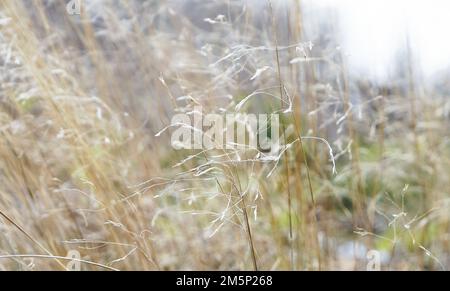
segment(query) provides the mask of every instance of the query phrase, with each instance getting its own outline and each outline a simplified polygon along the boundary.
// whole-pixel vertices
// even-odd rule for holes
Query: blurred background
[[[6,270],[66,270],[74,251],[83,259],[82,270],[379,270],[449,270],[450,256],[449,190],[450,186],[450,42],[446,36],[450,20],[448,1],[294,0],[166,0],[80,0],[80,13],[72,15],[67,9],[68,0],[4,0],[0,5],[0,244],[0,268]],[[281,147],[269,153],[249,148],[218,150],[176,150],[171,147],[172,117],[179,112],[188,114],[279,113],[283,131]],[[194,107],[201,105],[204,112],[195,112]]]

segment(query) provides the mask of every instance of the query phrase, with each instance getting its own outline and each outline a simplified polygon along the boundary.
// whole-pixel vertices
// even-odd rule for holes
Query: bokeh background
[[[177,0],[167,1],[81,0],[81,15],[68,15],[65,0],[4,0],[0,5],[0,269],[8,270],[67,270],[73,251],[79,252],[82,270],[364,270],[372,268],[386,270],[448,270],[450,261],[449,225],[450,115],[450,44],[446,31],[450,23],[448,1],[335,1]],[[175,150],[170,146],[171,120],[174,114],[239,113],[280,113],[284,133],[281,147],[268,153],[248,148],[223,151]],[[192,110],[201,104],[203,113]]]

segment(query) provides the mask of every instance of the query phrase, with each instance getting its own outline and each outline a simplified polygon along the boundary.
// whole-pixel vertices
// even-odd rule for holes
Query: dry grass
[[[268,3],[246,6],[240,1],[196,2],[189,7],[179,1],[88,1],[79,17],[65,13],[64,1],[25,1],[7,0],[0,3],[0,229],[0,270],[58,270],[66,268],[68,251],[78,250],[83,270],[224,270],[231,269],[290,270],[366,269],[368,250],[381,251],[383,269],[406,270],[448,270],[450,259],[449,191],[450,187],[450,103],[445,91],[422,83],[409,51],[405,53],[404,77],[382,87],[348,74],[345,56],[330,43],[323,43],[308,32],[301,5],[295,1],[282,5],[275,0],[272,13]],[[192,112],[194,105],[202,105],[206,113],[261,112],[280,113],[285,134],[279,153],[264,153],[249,148],[221,151],[175,150],[170,147],[170,128],[162,132],[176,112]],[[333,147],[333,160],[327,142]],[[337,173],[332,170],[336,161]]]

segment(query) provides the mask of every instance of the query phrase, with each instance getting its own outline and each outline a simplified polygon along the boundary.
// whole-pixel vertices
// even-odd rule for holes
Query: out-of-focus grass
[[[307,23],[302,23],[302,7],[296,2],[275,6],[273,15],[267,5],[247,6],[237,1],[194,2],[189,12],[178,1],[88,1],[79,17],[67,15],[64,3],[54,1],[10,1],[0,3],[0,62],[1,76],[0,101],[0,189],[0,268],[10,270],[64,269],[66,256],[71,249],[79,251],[83,260],[101,265],[82,263],[82,269],[94,270],[106,267],[127,270],[228,269],[366,269],[368,250],[380,250],[383,269],[449,269],[449,191],[450,186],[449,101],[443,90],[424,90],[414,77],[415,63],[406,67],[410,77],[387,84],[388,88],[360,85],[364,80],[349,78],[342,53],[314,38],[312,48],[306,38]],[[233,113],[238,103],[257,90],[279,95],[280,82],[293,103],[292,112],[281,115],[289,144],[300,136],[324,138],[332,145],[338,172],[333,175],[327,147],[317,140],[303,140],[304,148],[295,142],[278,161],[278,166],[271,176],[266,177],[276,162],[242,161],[256,156],[252,151],[229,151],[227,157],[218,151],[176,151],[171,148],[169,133],[155,137],[177,111],[190,111],[195,104],[201,104],[207,112]],[[272,112],[279,109],[279,101],[260,94],[242,109],[249,112]]]

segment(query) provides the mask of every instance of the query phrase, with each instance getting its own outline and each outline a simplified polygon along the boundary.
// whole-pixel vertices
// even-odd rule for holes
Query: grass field
[[[61,270],[74,268],[74,261],[84,270],[362,270],[379,267],[383,270],[448,270],[450,262],[450,85],[447,73],[434,83],[423,79],[411,45],[401,51],[395,65],[398,73],[386,83],[380,84],[349,72],[347,55],[338,46],[332,22],[318,28],[307,26],[313,16],[306,14],[300,1],[111,1],[84,1],[80,15],[70,15],[66,10],[66,1],[30,1],[4,0],[0,5],[0,270]],[[221,150],[176,150],[171,145],[171,119],[176,113],[225,115],[237,112],[279,114],[282,131],[280,147],[269,152],[247,147]],[[203,112],[194,112],[196,106],[202,106]]]

